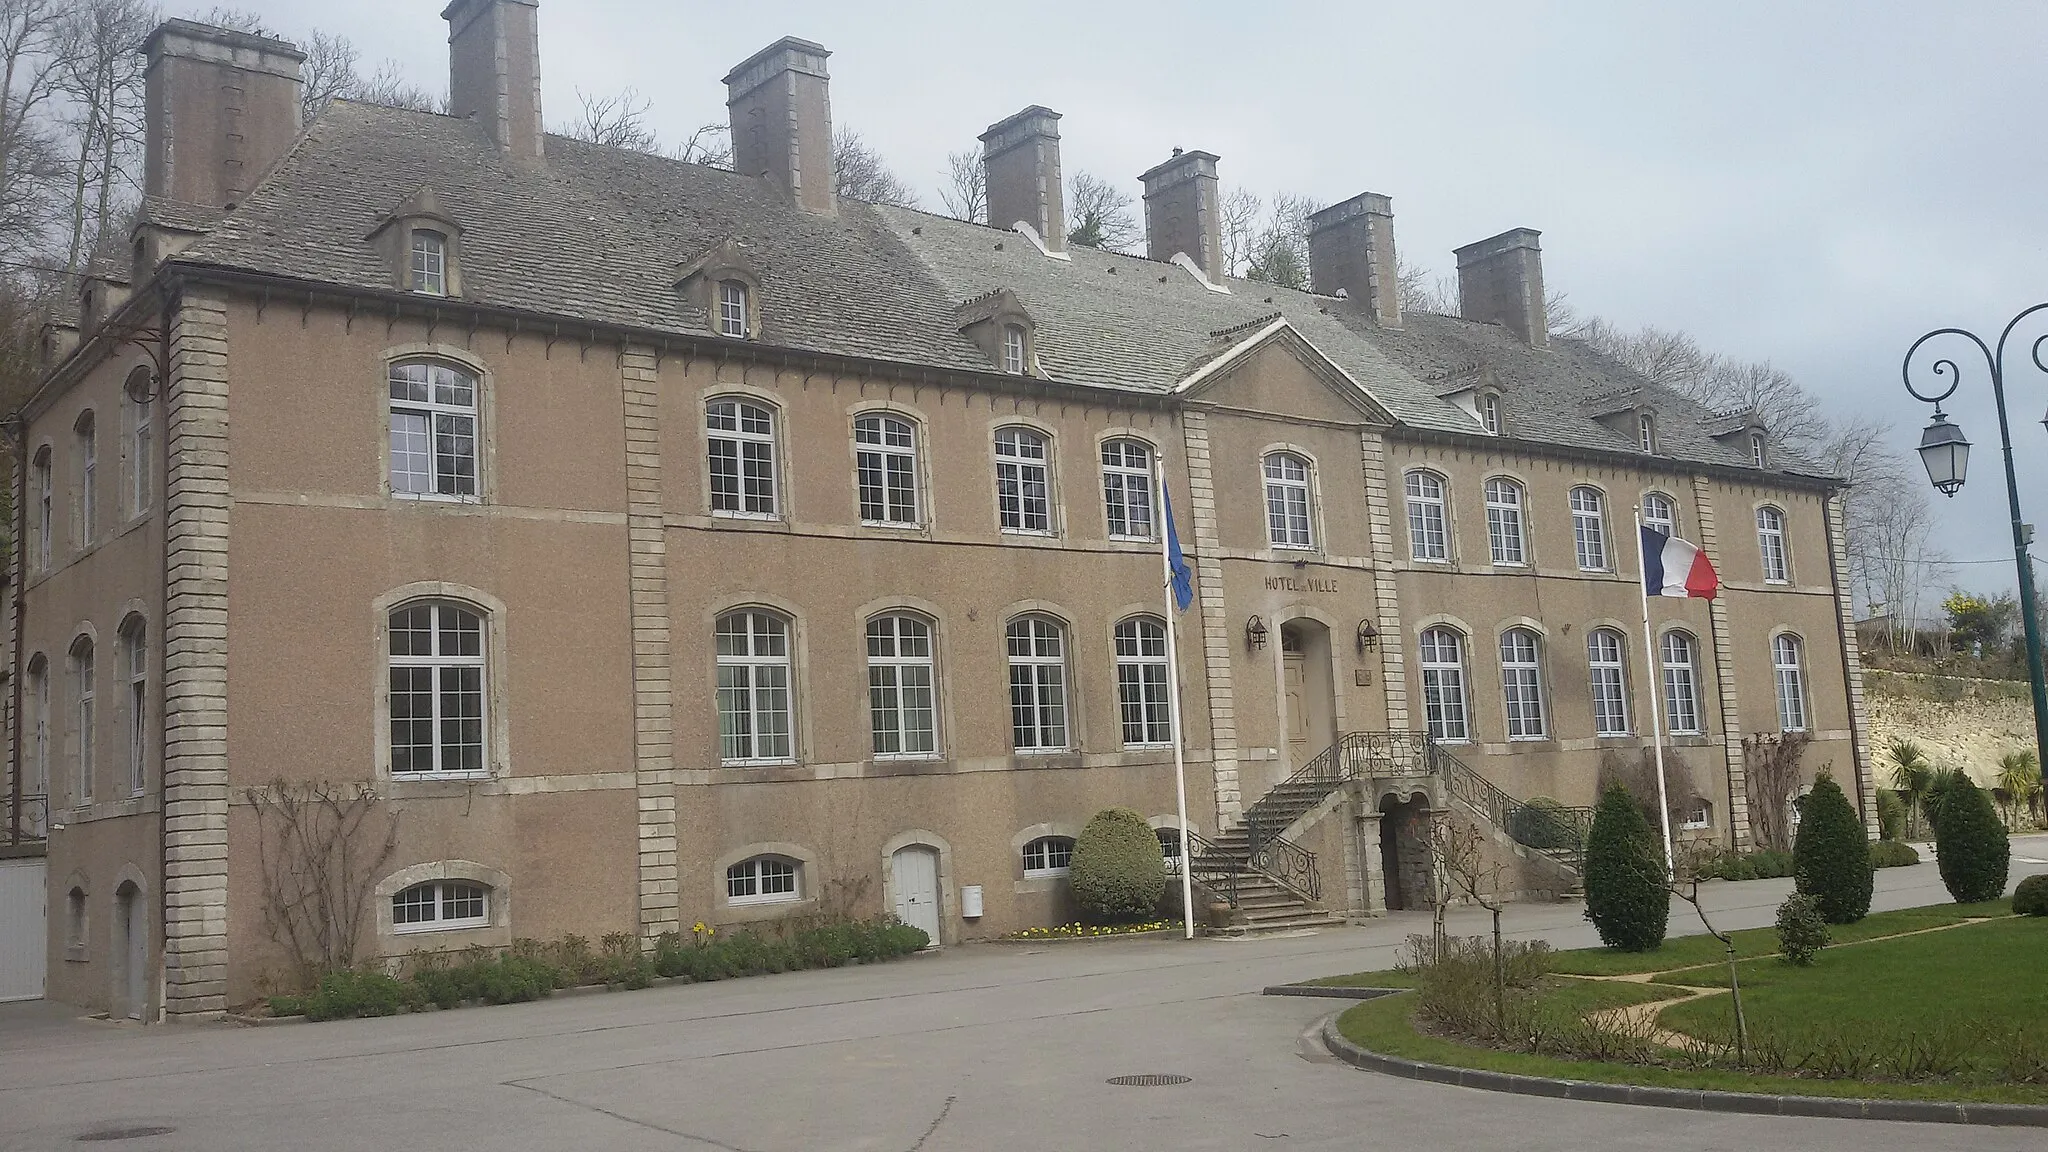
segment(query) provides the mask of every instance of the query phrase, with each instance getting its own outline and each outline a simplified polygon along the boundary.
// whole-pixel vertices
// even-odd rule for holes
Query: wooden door
[[[924,930],[934,945],[941,939],[937,850],[927,846],[911,845],[897,850],[892,857],[892,877],[895,896],[895,914],[904,924]]]
[[[1311,725],[1312,708],[1308,694],[1306,655],[1299,652],[1284,653],[1283,666],[1284,701],[1288,756],[1287,766],[1290,770],[1297,769],[1318,753]]]

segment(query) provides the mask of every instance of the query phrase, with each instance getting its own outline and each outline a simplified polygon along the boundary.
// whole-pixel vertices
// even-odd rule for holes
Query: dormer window
[[[1489,434],[1500,435],[1502,430],[1502,420],[1499,395],[1492,393],[1486,393],[1481,396],[1479,405],[1481,421]]]
[[[1639,413],[1638,418],[1639,448],[1642,453],[1653,454],[1656,450],[1656,433],[1654,417],[1648,413]]]
[[[1750,448],[1753,466],[1760,469],[1766,466],[1765,439],[1761,432],[1752,432],[1749,438]]]
[[[744,340],[749,335],[748,316],[748,292],[746,284],[734,278],[718,282],[718,330],[721,335]]]
[[[1025,340],[1025,331],[1021,325],[1012,324],[1002,327],[1002,365],[1005,373],[1023,375],[1026,363]]]
[[[413,229],[411,240],[411,290],[418,293],[434,295],[446,295],[446,238],[442,233],[423,228]]]

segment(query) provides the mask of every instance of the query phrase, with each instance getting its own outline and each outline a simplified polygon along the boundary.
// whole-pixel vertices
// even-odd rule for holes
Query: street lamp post
[[[2004,390],[2004,359],[2008,340],[2023,321],[2048,309],[2046,302],[2025,309],[2011,320],[2001,334],[1995,351],[1974,333],[1958,328],[1941,328],[1925,334],[1911,345],[1901,365],[1905,387],[1915,398],[1934,405],[1934,419],[1924,431],[1918,451],[1933,485],[1951,498],[1965,483],[1970,443],[1941,409],[1941,402],[1954,394],[1961,381],[1961,369],[1955,360],[1942,355],[1927,364],[1935,385],[1946,383],[1945,389],[1927,395],[1914,385],[1915,356],[1930,341],[1946,336],[1960,336],[1973,343],[1982,355],[1989,371],[1998,418],[2033,705],[2038,763],[2048,770],[2048,680],[2045,676],[2033,573],[2028,551],[2032,533],[2021,512]],[[2048,334],[2033,340],[2028,355],[2036,369],[2048,374],[2042,355]]]

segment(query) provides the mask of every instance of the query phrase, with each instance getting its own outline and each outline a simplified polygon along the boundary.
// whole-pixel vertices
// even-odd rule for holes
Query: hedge
[[[1665,885],[1664,866],[1658,842],[1630,793],[1618,783],[1610,785],[1602,795],[1588,839],[1585,878],[1587,918],[1591,920],[1605,946],[1624,951],[1647,951],[1660,946],[1666,932],[1670,894]]]

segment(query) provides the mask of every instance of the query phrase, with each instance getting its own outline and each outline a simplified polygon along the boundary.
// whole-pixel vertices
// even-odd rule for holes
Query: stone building
[[[1155,467],[1162,466],[1198,596],[1177,624],[1196,863],[1235,859],[1280,923],[1416,903],[1418,820],[1431,804],[1499,817],[1498,796],[1591,804],[1602,756],[1646,747],[1652,706],[1669,708],[1693,835],[1746,838],[1742,735],[1798,728],[1870,806],[1835,481],[1779,451],[1752,414],[1708,413],[1547,328],[1537,233],[1519,228],[1458,250],[1463,316],[1405,314],[1396,293],[1391,201],[1363,193],[1314,217],[1312,293],[1227,277],[1217,230],[1218,156],[1179,150],[1143,176],[1149,258],[1066,245],[1057,112],[1028,107],[983,135],[993,228],[834,197],[826,49],[785,38],[728,74],[736,172],[542,134],[536,5],[529,0],[456,0],[448,6],[453,116],[341,101],[299,124],[300,53],[287,43],[171,20],[148,39],[148,168],[130,268],[96,275],[16,431],[23,441],[18,778],[50,796],[51,996],[133,1015],[208,1013],[252,1000],[290,966],[275,877],[295,871],[274,802],[366,790],[364,847],[392,846],[362,887],[360,956],[547,937],[893,912],[953,943],[1066,917],[1070,838],[1104,805],[1136,807],[1177,853]],[[1726,582],[1716,601],[1653,601],[1658,652],[1642,650],[1634,510],[1703,545]],[[1558,886],[1555,862],[1496,828],[1535,891]]]

